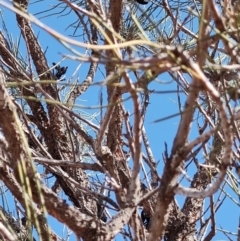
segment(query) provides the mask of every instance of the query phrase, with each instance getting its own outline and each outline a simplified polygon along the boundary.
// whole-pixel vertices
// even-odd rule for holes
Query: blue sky
[[[173,141],[178,127],[179,117],[172,118],[168,120],[157,123],[152,123],[153,121],[179,112],[178,105],[177,95],[173,93],[171,94],[152,94],[150,98],[150,103],[145,122],[146,133],[147,132],[154,156],[156,161],[159,161],[159,172],[161,175],[163,166],[162,155],[164,151],[164,142],[167,142],[169,154],[170,153]],[[43,50],[47,50],[46,56],[50,67],[53,62],[59,62],[64,54],[70,54],[70,52],[55,39],[36,26],[34,26],[35,33],[37,34]],[[227,230],[237,233],[238,217],[239,217],[238,206],[227,197],[222,206],[216,215],[217,218],[216,223],[218,228],[222,227]],[[41,18],[41,20],[52,28],[64,34],[73,35],[73,28],[66,28],[77,19],[74,14],[70,14],[67,16],[59,18],[57,15],[50,16],[45,18]],[[81,96],[77,104],[86,107],[95,106],[99,106],[100,102],[100,97],[101,87],[94,85],[86,93]],[[15,15],[2,7],[5,22],[14,40],[19,36],[20,32],[17,26]],[[149,87],[149,89],[161,90],[176,90],[176,85],[168,75],[162,75],[157,78],[161,81],[167,84],[159,83],[152,83]],[[34,14],[46,9],[50,6],[49,1],[43,1],[38,3],[30,5],[29,11]],[[66,79],[70,78],[79,62],[71,60],[66,60],[60,65],[69,66],[68,71],[66,74]],[[80,84],[84,79],[88,70],[88,69],[84,63],[74,78],[80,77]],[[62,228],[53,218],[49,217],[49,223],[60,236],[62,235]],[[79,112],[99,113],[100,109],[83,109],[79,108]],[[126,110],[132,113],[132,104],[131,100],[127,100],[125,106]],[[197,136],[196,125],[195,121],[190,137],[190,140]],[[226,240],[225,236],[219,232],[214,238],[213,240]],[[104,77],[99,71],[95,78],[95,82],[102,81]],[[234,199],[238,201],[237,195],[228,188],[227,189]],[[177,196],[178,203],[182,204],[185,198],[182,196]],[[24,54],[25,45],[23,41],[21,41],[21,48]],[[184,104],[185,96],[181,95],[182,106]],[[36,17],[41,17],[48,15],[43,13]],[[104,103],[107,103],[107,98],[104,94]],[[74,234],[72,235],[70,240],[75,240]],[[189,173],[190,176],[195,175],[193,171]],[[104,69],[102,66],[101,69],[105,75]],[[187,186],[190,183],[184,182]],[[10,206],[15,204],[10,202]],[[84,51],[78,48],[78,51]],[[52,5],[55,1],[51,1]],[[121,240],[121,238],[117,238],[117,240]],[[208,203],[207,198],[205,203]]]

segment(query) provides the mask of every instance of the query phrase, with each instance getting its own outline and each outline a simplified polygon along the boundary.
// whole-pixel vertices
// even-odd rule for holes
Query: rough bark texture
[[[189,3],[191,7],[199,12],[198,29],[188,29],[188,22],[193,16],[187,16],[183,23],[178,17],[186,10],[184,5],[164,0],[158,3],[152,2],[113,0],[60,1],[53,9],[62,9],[56,16],[73,14],[77,21],[71,24],[75,36],[68,39],[50,29],[45,29],[58,41],[70,45],[76,56],[68,56],[87,66],[86,76],[82,75],[81,67],[74,72],[80,75],[82,82],[74,74],[65,82],[60,82],[60,71],[66,72],[69,66],[49,66],[47,57],[32,26],[32,17],[28,15],[29,1],[14,0],[13,5],[16,9],[16,23],[20,30],[27,55],[27,62],[19,53],[8,34],[0,30],[0,179],[12,194],[20,208],[16,205],[17,215],[0,206],[0,239],[15,240],[30,240],[32,235],[29,228],[33,225],[42,240],[62,240],[45,219],[47,213],[71,229],[79,240],[90,241],[110,241],[121,235],[124,240],[145,241],[165,240],[170,241],[179,241],[212,240],[217,232],[215,214],[221,206],[213,197],[224,181],[227,168],[231,165],[240,170],[238,163],[239,119],[235,105],[239,98],[239,72],[237,22],[239,11],[239,4],[226,1],[222,2],[223,13],[219,12],[220,6],[218,2],[208,1]],[[164,115],[159,99],[152,98],[152,92],[162,95],[162,87],[154,83],[157,78],[161,79],[164,73],[176,84],[179,116],[177,130],[171,144],[172,149],[169,154],[165,142],[165,151],[160,164],[151,147],[152,141],[158,142],[159,148],[165,140],[164,134],[149,140],[149,128],[155,128],[158,136],[158,126],[148,122],[157,113],[158,117]],[[99,115],[88,116],[77,108],[79,104],[78,97],[84,98],[93,85],[99,87]],[[183,206],[178,205],[177,194],[186,195]],[[232,184],[232,189],[236,191],[236,178],[228,173]],[[167,19],[172,26],[172,33],[165,33]],[[189,182],[190,189],[184,188],[180,185],[182,179]],[[85,51],[85,55],[74,52],[75,46],[79,47]],[[226,57],[222,63],[218,57],[222,51]],[[203,206],[206,196],[210,201],[207,207]],[[156,113],[149,113],[152,102]],[[157,120],[159,125],[168,118]],[[173,122],[169,122],[169,133]],[[80,36],[76,35],[79,28],[81,32]],[[214,37],[211,28],[217,33]],[[162,9],[167,16],[162,16]],[[163,108],[168,108],[168,101]],[[96,98],[92,95],[88,98]]]

